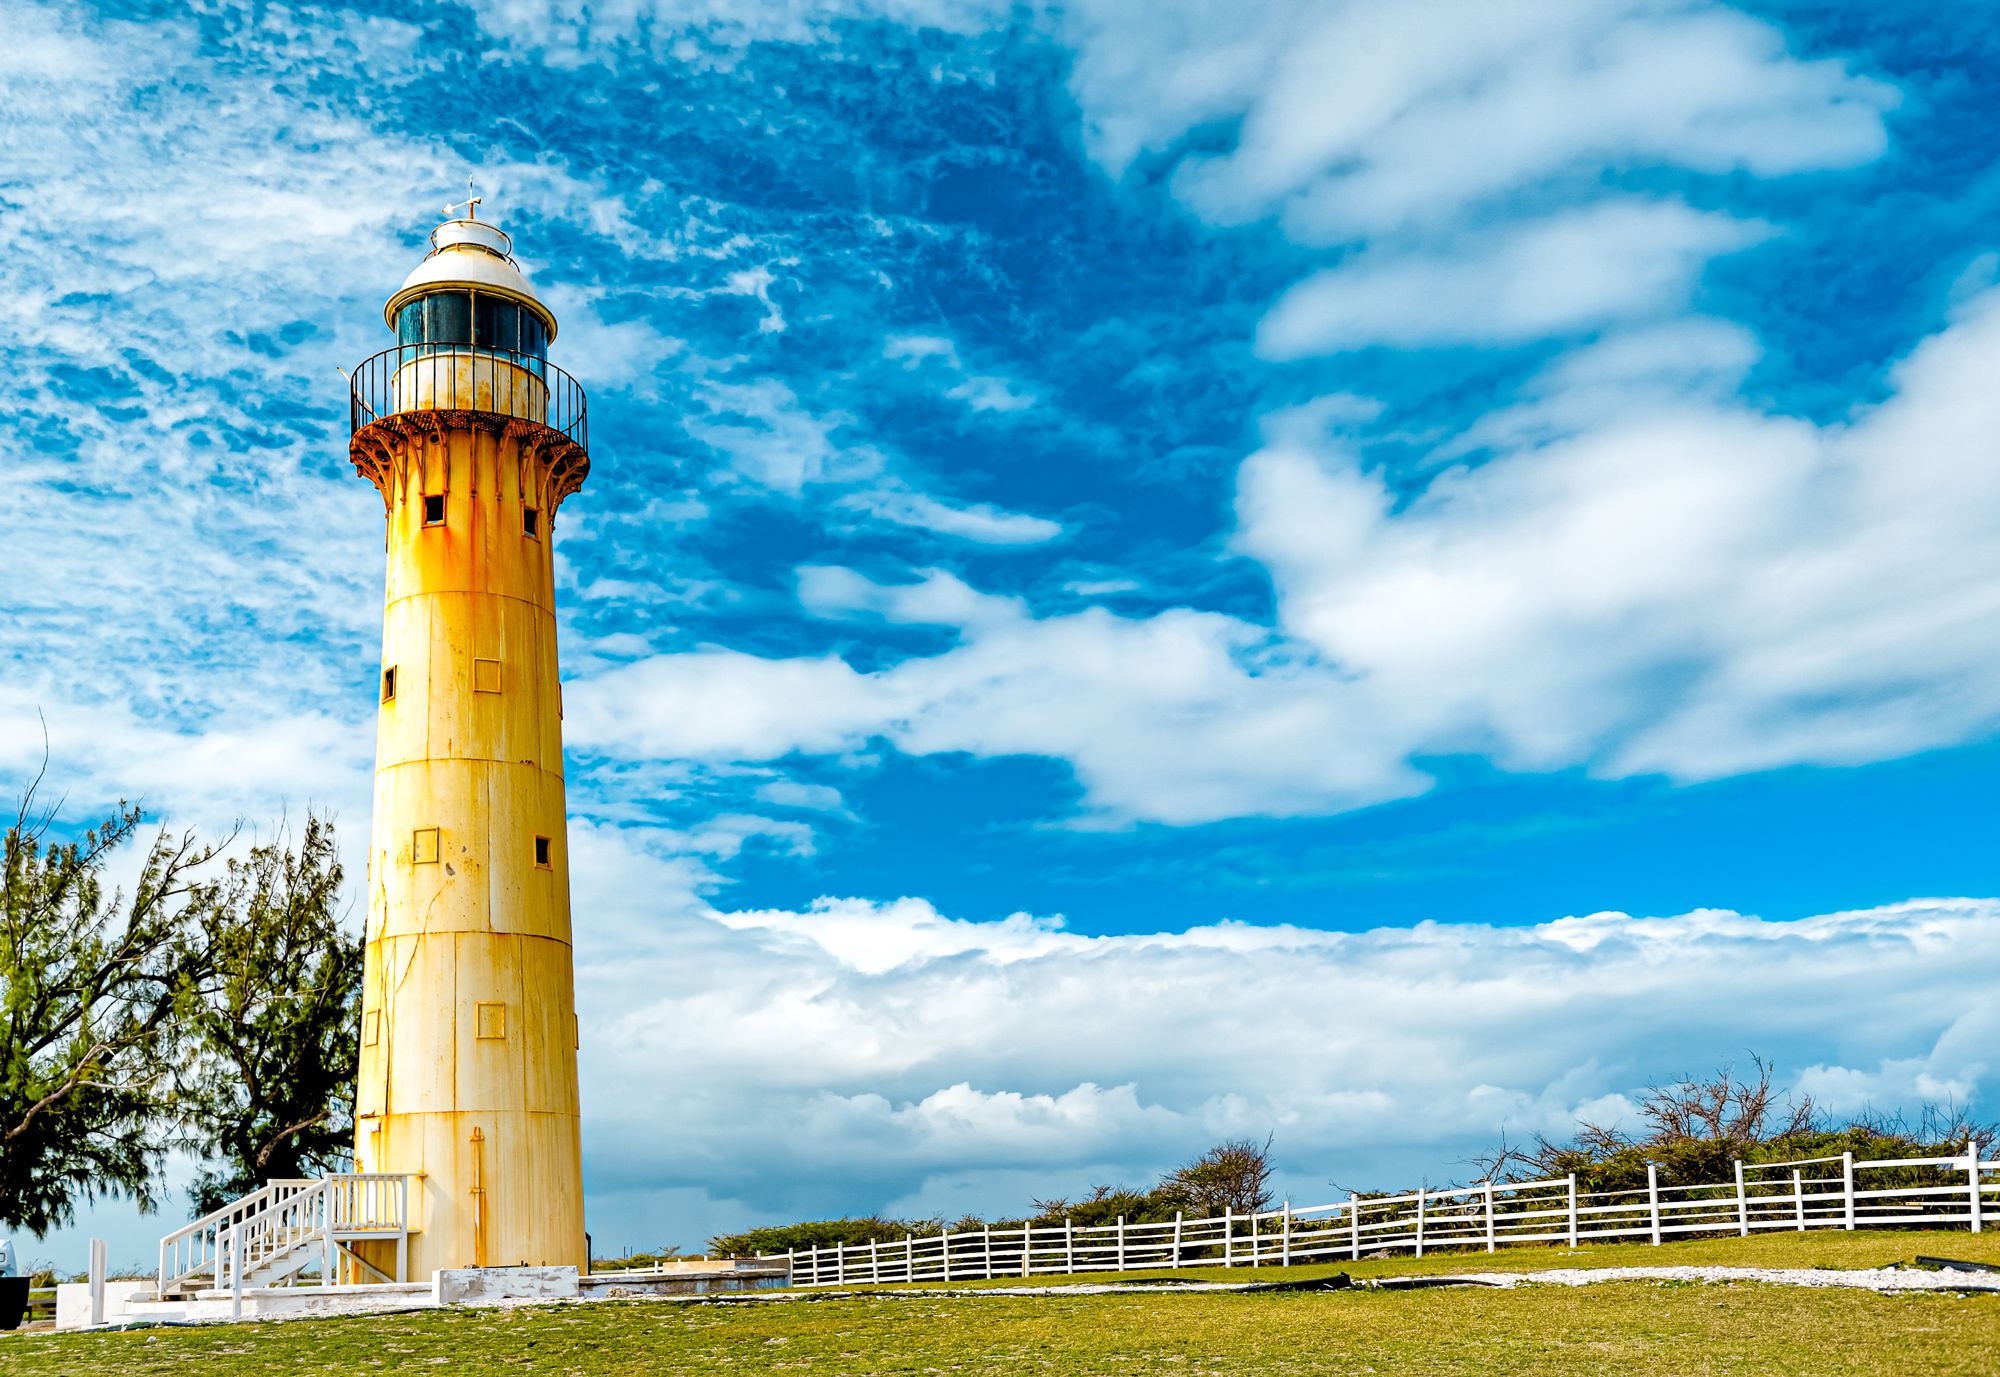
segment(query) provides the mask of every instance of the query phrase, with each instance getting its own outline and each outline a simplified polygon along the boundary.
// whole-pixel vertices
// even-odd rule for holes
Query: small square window
[[[439,861],[440,841],[439,828],[415,828],[412,839],[412,864],[435,864]]]
[[[426,495],[423,499],[423,524],[427,526],[440,525],[445,522],[445,497],[441,495]]]
[[[475,1037],[480,1040],[504,1040],[506,1036],[505,1004],[500,1002],[475,1002]]]
[[[383,668],[381,684],[381,700],[386,703],[393,700],[396,695],[397,668],[393,665]]]
[[[533,508],[523,508],[523,532],[525,536],[532,538],[538,538],[540,534],[539,511]]]
[[[537,867],[548,868],[552,866],[551,856],[552,850],[551,837],[538,835],[534,839],[534,862]]]
[[[473,690],[478,693],[499,693],[501,689],[500,661],[496,658],[474,658],[473,663]]]
[[[366,1047],[371,1047],[377,1045],[379,1038],[379,1029],[380,1013],[376,1010],[369,1010],[364,1014],[362,1044]]]

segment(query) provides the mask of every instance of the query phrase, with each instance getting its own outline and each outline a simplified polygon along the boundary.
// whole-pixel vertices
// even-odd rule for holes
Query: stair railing
[[[164,1236],[160,1244],[158,1285],[161,1294],[201,1272],[210,1272],[214,1287],[222,1286],[225,1236],[230,1228],[285,1198],[311,1189],[316,1183],[308,1179],[281,1179],[272,1181],[257,1190]]]
[[[328,1180],[303,1182],[303,1189],[277,1194],[256,1210],[233,1221],[228,1232],[229,1241],[216,1271],[216,1289],[227,1289],[234,1294],[251,1285],[256,1273],[274,1259],[313,1243],[320,1244],[321,1284],[332,1285],[335,1271],[335,1249],[330,1205],[332,1194]]]
[[[317,1180],[278,1180],[177,1232],[162,1243],[162,1290],[208,1272],[213,1289],[237,1292],[271,1261],[318,1244],[318,1256],[301,1258],[297,1271],[316,1260],[320,1266],[319,1285],[337,1285],[341,1271],[341,1241],[368,1237],[397,1240],[399,1276],[409,1231],[409,1177],[399,1173],[344,1173]]]

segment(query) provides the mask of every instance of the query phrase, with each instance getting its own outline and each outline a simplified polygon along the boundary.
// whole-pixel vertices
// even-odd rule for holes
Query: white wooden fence
[[[1314,1207],[1208,1218],[1082,1227],[1025,1225],[793,1251],[788,1256],[794,1286],[830,1286],[1017,1278],[1039,1275],[1207,1267],[1259,1267],[1358,1259],[1379,1252],[1498,1248],[1503,1245],[1643,1241],[1656,1245],[1674,1236],[1778,1230],[1963,1227],[1979,1233],[1988,1219],[2000,1221],[2000,1160],[1982,1160],[1975,1145],[1961,1156],[1857,1161],[1852,1154],[1779,1163],[1736,1164],[1733,1182],[1663,1188],[1652,1165],[1644,1189],[1582,1193],[1574,1176],[1526,1183],[1489,1183],[1389,1196],[1361,1197]],[[1922,1184],[1884,1184],[1883,1172],[1914,1174]]]

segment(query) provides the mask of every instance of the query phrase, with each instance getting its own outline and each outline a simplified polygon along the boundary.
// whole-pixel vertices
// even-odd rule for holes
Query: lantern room
[[[515,417],[570,430],[568,398],[551,399],[551,386],[566,382],[546,361],[548,346],[557,333],[557,323],[513,258],[511,238],[495,224],[477,219],[477,199],[466,204],[466,217],[443,222],[431,233],[429,252],[384,306],[384,320],[396,336],[396,345],[364,366],[370,376],[356,378],[357,427],[384,414],[424,410],[481,412]]]

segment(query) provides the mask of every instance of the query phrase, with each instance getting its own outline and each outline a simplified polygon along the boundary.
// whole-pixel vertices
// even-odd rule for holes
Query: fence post
[[[1126,1259],[1125,1234],[1125,1216],[1117,1216],[1116,1227],[1116,1270],[1122,1273],[1125,1269]]]
[[[105,1239],[91,1238],[88,1245],[88,1323],[93,1329],[106,1323],[106,1286],[108,1245]]]
[[[229,1230],[231,1294],[231,1321],[241,1321],[244,1283],[243,1272],[242,1236],[240,1225],[232,1225]],[[101,1299],[96,1304],[101,1316]],[[96,1289],[101,1297],[102,1288],[100,1284]]]
[[[844,1285],[846,1281],[845,1270],[845,1257],[846,1247],[841,1244],[834,1244],[834,1251],[836,1267],[835,1285]]]
[[[1661,1243],[1662,1225],[1656,1163],[1647,1162],[1648,1202],[1652,1245],[1658,1247]]]
[[[1065,1237],[1064,1242],[1065,1272],[1072,1274],[1075,1270],[1074,1259],[1073,1222],[1072,1218],[1066,1216],[1064,1226]]]
[[[1182,1265],[1183,1257],[1182,1239],[1183,1235],[1183,1212],[1177,1209],[1174,1221],[1173,1232],[1173,1266],[1177,1268]]]
[[[991,1231],[990,1226],[982,1228],[983,1265],[982,1278],[990,1280],[993,1276]]]
[[[1574,1251],[1578,1245],[1578,1199],[1576,1174],[1572,1173],[1567,1177],[1568,1193],[1568,1248]]]
[[[1420,1187],[1416,1194],[1417,1212],[1415,1230],[1415,1257],[1423,1258],[1425,1243],[1425,1217],[1426,1195],[1424,1188]]]
[[[1283,1217],[1281,1253],[1281,1265],[1289,1267],[1290,1257],[1291,1213],[1288,1198],[1283,1205]],[[1975,1174],[1975,1184],[1977,1179]]]
[[[880,1268],[879,1245],[877,1240],[871,1238],[869,1242],[870,1258],[870,1278],[871,1284],[880,1284]]]
[[[1358,1193],[1350,1191],[1351,1253],[1351,1260],[1359,1260],[1361,1255],[1360,1248],[1361,1229],[1360,1212],[1361,1201]]]
[[[1032,1224],[1023,1224],[1023,1235],[1022,1270],[1021,1275],[1025,1278],[1032,1275]]]
[[[1851,1231],[1856,1228],[1855,1167],[1853,1154],[1851,1150],[1843,1152],[1844,1229]]]
[[[951,1281],[951,1258],[950,1245],[952,1235],[947,1227],[942,1232],[943,1264],[943,1281]]]
[[[1251,1266],[1255,1268],[1261,1266],[1261,1260],[1259,1230],[1259,1215],[1254,1209],[1250,1214],[1250,1244]]]
[[[1977,1140],[1969,1135],[1967,1151],[1967,1169],[1969,1177],[1969,1224],[1971,1232],[1978,1233],[1983,1231],[1982,1187],[1980,1154]]]
[[[1233,1267],[1233,1207],[1226,1204],[1224,1218],[1225,1228],[1224,1251],[1224,1267]]]
[[[1489,1179],[1484,1184],[1484,1227],[1486,1251],[1493,1253],[1496,1249],[1494,1183]]]
[[[1741,1159],[1734,1161],[1734,1172],[1737,1195],[1737,1209],[1739,1220],[1739,1236],[1747,1237],[1750,1231],[1749,1226],[1748,1207],[1744,1167]]]
[[[912,1283],[916,1280],[914,1268],[914,1243],[913,1236],[906,1231],[905,1242],[905,1280]]]
[[[1806,1230],[1802,1172],[1795,1167],[1792,1172],[1794,1191],[1795,1219],[1797,1231]]]

